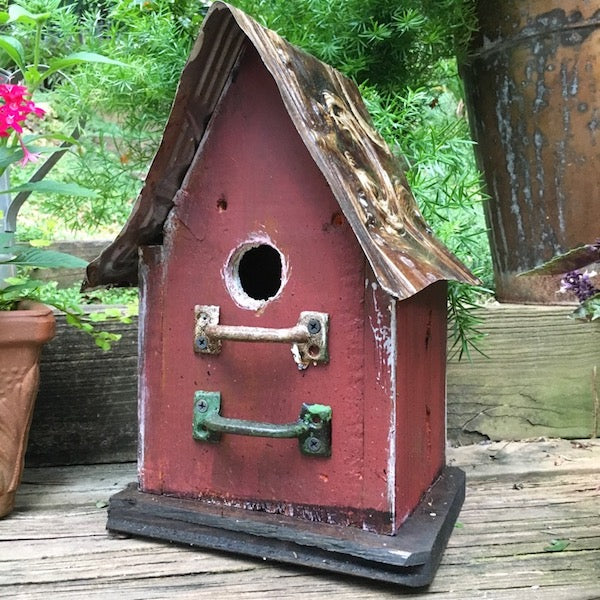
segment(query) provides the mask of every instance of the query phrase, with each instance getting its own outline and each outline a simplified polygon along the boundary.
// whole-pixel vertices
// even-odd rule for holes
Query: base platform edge
[[[109,499],[107,528],[111,531],[281,562],[376,580],[414,588],[428,586],[434,577],[464,500],[465,475],[459,468],[447,466],[394,536],[371,533],[354,528],[296,519],[286,516],[205,504],[200,501],[140,492],[134,483]]]

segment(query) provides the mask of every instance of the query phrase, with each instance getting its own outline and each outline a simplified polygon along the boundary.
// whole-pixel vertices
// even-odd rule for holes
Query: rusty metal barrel
[[[489,198],[485,206],[495,273],[497,299],[506,302],[551,304],[562,303],[564,295],[557,294],[559,283],[556,276],[518,277],[520,273],[538,266],[557,254],[600,237],[600,0],[478,0],[479,31],[474,37],[470,55],[461,68],[472,133],[477,143],[476,154],[484,175]]]

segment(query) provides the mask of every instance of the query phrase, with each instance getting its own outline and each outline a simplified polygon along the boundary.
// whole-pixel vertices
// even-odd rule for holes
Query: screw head
[[[317,453],[321,450],[322,446],[322,441],[315,437],[308,437],[304,443],[304,447],[307,452],[312,453]]]
[[[208,347],[208,341],[206,337],[204,336],[198,336],[196,339],[196,347],[200,350],[206,350]]]
[[[312,318],[308,321],[308,322],[307,326],[309,333],[313,335],[319,333],[321,329],[321,324],[318,319]]]
[[[202,399],[196,402],[196,409],[200,412],[205,413],[203,412],[207,412],[208,408],[208,404],[206,400]]]

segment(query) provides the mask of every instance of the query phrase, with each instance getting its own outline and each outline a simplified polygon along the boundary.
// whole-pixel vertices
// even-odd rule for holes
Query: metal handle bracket
[[[204,354],[220,354],[223,340],[250,342],[280,342],[292,344],[292,353],[295,361],[300,369],[304,369],[311,363],[328,363],[328,313],[309,311],[301,312],[297,323],[294,327],[280,329],[244,326],[230,326],[219,324],[219,306],[207,305],[197,305],[195,309],[196,321],[194,343],[194,348],[197,353]]]
[[[297,421],[283,424],[277,424],[222,417],[220,413],[221,405],[221,392],[197,391],[195,395],[193,417],[193,438],[200,441],[219,442],[222,433],[259,437],[280,438],[297,438],[301,452],[306,455],[313,456],[331,456],[331,428],[332,412],[331,407],[319,404],[303,404]]]

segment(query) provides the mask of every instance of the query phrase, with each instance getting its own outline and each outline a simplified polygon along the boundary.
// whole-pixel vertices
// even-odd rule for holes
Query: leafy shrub
[[[155,150],[170,108],[177,81],[196,35],[205,7],[201,2],[190,0],[161,0],[141,3],[128,0],[93,0],[74,3],[57,0],[21,0],[24,6],[37,10],[47,9],[50,13],[42,41],[42,57],[58,50],[100,53],[128,65],[91,64],[70,72],[68,77],[58,73],[46,90],[52,98],[56,120],[85,127],[78,150],[63,158],[55,171],[63,179],[97,191],[95,199],[82,199],[71,196],[53,197],[34,196],[22,212],[26,237],[35,237],[39,231],[37,213],[58,217],[68,229],[94,231],[108,230],[110,236],[123,223],[140,188],[150,160]]]
[[[450,58],[464,50],[475,23],[473,2],[469,0],[297,0],[232,0],[233,4],[253,16],[264,25],[277,31],[291,42],[335,67],[359,83],[368,83],[381,90],[397,92],[410,86],[414,88],[433,82],[438,61],[443,58]]]

